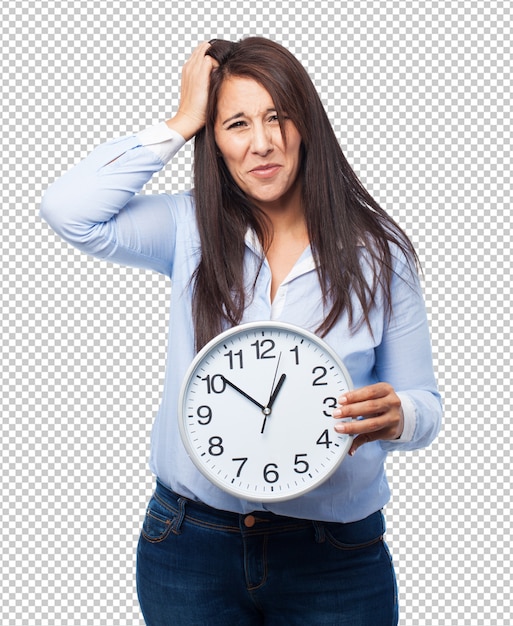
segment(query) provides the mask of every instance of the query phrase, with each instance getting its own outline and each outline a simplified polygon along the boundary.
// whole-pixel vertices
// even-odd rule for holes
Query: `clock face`
[[[324,341],[309,332],[288,324],[272,322],[254,322],[230,329],[209,342],[196,356],[185,378],[179,401],[179,423],[181,435],[189,456],[201,472],[212,482],[229,493],[243,499],[268,502],[294,498],[318,486],[334,472],[348,451],[352,440],[351,436],[335,433],[332,413],[337,404],[337,398],[352,387],[349,375],[339,358]]]

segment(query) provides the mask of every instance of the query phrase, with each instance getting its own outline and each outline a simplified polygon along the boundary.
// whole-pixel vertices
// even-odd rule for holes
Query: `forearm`
[[[429,328],[425,306],[418,278],[411,268],[399,262],[396,266],[396,273],[393,283],[393,313],[392,318],[385,328],[381,344],[376,350],[376,360],[375,371],[380,380],[391,384],[400,398],[404,415],[404,429],[399,440],[381,442],[382,447],[387,450],[399,449],[404,450],[421,448],[430,444],[436,436],[440,428],[442,413],[442,404],[434,373]]]
[[[173,240],[168,210],[163,196],[137,195],[144,185],[180,148],[184,142],[183,137],[170,131],[164,123],[143,131],[138,135],[115,140],[99,146],[85,159],[52,184],[43,197],[40,212],[43,219],[65,240],[85,253],[101,258],[110,258],[117,253],[120,258],[111,259],[129,265],[141,265],[129,252],[139,255],[141,260],[144,255],[157,259],[157,265],[145,260],[142,264],[162,271],[162,251],[155,248],[166,236],[168,245]],[[118,251],[124,247],[125,253]]]

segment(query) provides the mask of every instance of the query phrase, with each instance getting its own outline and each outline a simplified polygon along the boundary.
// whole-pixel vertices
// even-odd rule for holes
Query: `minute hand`
[[[265,408],[265,407],[253,398],[250,396],[229,380],[226,377],[222,376],[223,381],[228,385],[234,389],[257,406],[262,410],[266,409]]]

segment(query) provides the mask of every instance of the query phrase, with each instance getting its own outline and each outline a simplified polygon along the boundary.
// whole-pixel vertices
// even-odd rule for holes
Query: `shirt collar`
[[[284,285],[300,276],[316,269],[315,263],[310,245],[309,245],[304,251],[282,283]],[[245,242],[248,248],[251,250],[261,258],[264,253],[260,242],[254,230],[248,229],[245,236]],[[266,259],[264,263],[268,266]]]

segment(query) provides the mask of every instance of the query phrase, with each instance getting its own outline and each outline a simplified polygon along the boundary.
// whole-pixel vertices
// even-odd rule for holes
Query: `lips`
[[[258,166],[249,171],[250,173],[259,178],[271,178],[281,169],[281,165],[272,163]]]

